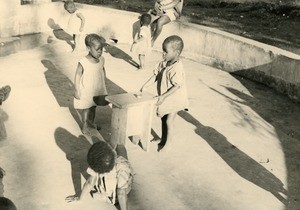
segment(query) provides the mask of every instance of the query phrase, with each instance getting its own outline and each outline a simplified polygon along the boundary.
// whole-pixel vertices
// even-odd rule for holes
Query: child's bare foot
[[[86,135],[91,135],[90,127],[87,126],[89,125],[83,125],[82,129],[82,133]]]

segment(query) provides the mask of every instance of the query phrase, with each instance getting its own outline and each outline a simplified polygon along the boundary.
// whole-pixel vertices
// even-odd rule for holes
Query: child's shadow
[[[81,174],[86,180],[89,176],[86,171],[88,167],[88,165],[86,159],[88,151],[91,146],[91,145],[87,139],[82,135],[81,135],[77,137],[72,134],[65,129],[60,127],[55,130],[55,135],[54,133],[56,143],[60,148],[66,155],[66,159],[70,161],[72,173],[72,179],[75,192],[75,195],[80,195],[81,191]],[[100,141],[98,138],[94,137],[92,139],[93,143]]]
[[[4,141],[7,137],[7,134],[4,122],[8,120],[8,116],[7,113],[0,108],[0,143],[3,139]]]
[[[47,70],[44,72],[47,83],[58,103],[60,107],[68,107],[71,114],[79,126],[81,126],[81,121],[79,116],[73,105],[74,93],[74,88],[73,84],[68,77],[67,77],[57,69],[55,65],[49,60],[45,59],[44,58],[41,62]]]
[[[189,114],[183,111],[178,113],[183,119],[197,127],[195,131],[198,135],[202,137],[229,166],[237,173],[242,177],[265,190],[269,191],[271,193],[279,200],[286,205],[287,201],[280,193],[287,195],[287,191],[284,189],[283,184],[280,180],[265,168],[243,152],[229,142],[226,137],[213,128],[211,127],[202,125],[199,121]]]
[[[48,25],[53,31],[54,36],[58,39],[61,40],[65,41],[66,43],[70,45],[73,50],[75,46],[72,42],[73,40],[73,37],[62,29],[59,25],[55,23],[55,21],[51,18],[49,18],[47,22]]]
[[[106,45],[105,48],[106,51],[113,57],[120,59],[122,59],[127,62],[133,66],[137,68],[139,67],[139,64],[138,63],[134,61],[132,57],[122,50],[114,46],[108,45]]]

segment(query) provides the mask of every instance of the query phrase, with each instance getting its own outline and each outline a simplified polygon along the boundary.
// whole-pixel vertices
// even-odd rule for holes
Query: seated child
[[[107,91],[106,87],[105,80],[106,75],[104,65],[105,61],[102,55],[103,46],[102,42],[103,38],[102,38],[96,34],[90,34],[86,36],[85,41],[88,50],[88,54],[79,61],[76,72],[75,77],[75,82],[74,108],[80,111],[82,116],[82,134],[90,134],[90,128],[94,128],[97,129],[97,125],[94,122],[96,111],[96,107],[95,98],[101,98],[101,96],[107,95]]]
[[[178,111],[183,110],[187,110],[188,104],[188,100],[186,87],[185,74],[180,57],[184,44],[182,39],[178,36],[173,35],[165,39],[162,46],[163,50],[163,60],[155,67],[154,73],[142,87],[140,90],[142,93],[146,88],[155,83],[157,83],[157,115],[161,118],[162,126],[162,134],[161,141],[158,146],[163,148],[163,151],[167,151],[170,149],[170,145],[173,139],[175,118]]]
[[[150,51],[151,45],[151,30],[149,26],[151,22],[151,16],[148,14],[142,14],[142,16],[140,18],[140,27],[141,25],[139,32],[135,35],[134,40],[131,51],[132,51],[138,54],[139,58],[140,66],[139,64],[139,69],[143,69],[145,65],[145,55]]]
[[[66,1],[64,4],[64,6],[65,10],[69,12],[71,14],[70,18],[68,22],[68,26],[67,31],[71,35],[73,36],[74,46],[73,51],[77,50],[80,39],[81,36],[80,36],[84,29],[85,22],[85,18],[81,12],[77,9],[73,1]]]
[[[153,20],[154,20],[151,26],[152,28],[152,45],[153,47],[154,43],[160,34],[164,25],[180,17],[182,9],[183,4],[183,0],[156,0],[156,2],[154,6],[154,9],[150,10],[150,14],[154,15]]]
[[[70,201],[80,200],[90,193],[94,199],[98,199],[108,203],[115,204],[117,199],[118,200],[121,210],[128,210],[127,198],[127,194],[130,192],[133,179],[133,174],[132,169],[127,158],[125,147],[122,145],[118,145],[116,150],[119,156],[116,157],[116,153],[114,151],[106,142],[100,141],[92,145],[88,152],[87,156],[87,160],[89,167],[87,171],[90,175],[90,176],[83,186],[82,191],[79,197],[74,196],[72,197],[68,197],[66,201]],[[119,153],[123,152],[123,154]],[[93,191],[91,190],[96,189]]]

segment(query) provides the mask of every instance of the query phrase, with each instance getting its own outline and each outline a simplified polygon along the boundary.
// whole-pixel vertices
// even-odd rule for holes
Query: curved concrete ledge
[[[235,73],[265,84],[274,88],[278,91],[287,95],[292,99],[296,101],[300,101],[300,56],[284,50],[248,39],[215,29],[194,24],[175,21],[165,26],[161,35],[155,44],[154,49],[161,50],[161,44],[165,37],[176,34],[183,38],[185,45],[183,56],[199,62],[219,68],[228,72]],[[86,29],[83,33],[90,33],[92,32],[101,34],[106,38],[113,37],[124,43],[131,43],[134,31],[138,25],[138,13],[129,12],[89,5],[78,4],[78,8],[80,8],[86,17]],[[68,15],[64,10],[61,2],[36,5],[25,5],[20,7],[19,16],[19,23],[18,34],[32,33],[46,31],[60,27],[65,28],[67,24]]]

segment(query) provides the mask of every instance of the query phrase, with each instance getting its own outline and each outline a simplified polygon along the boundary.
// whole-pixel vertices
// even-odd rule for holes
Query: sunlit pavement
[[[295,124],[300,118],[299,106],[264,86],[251,83],[243,78],[235,77],[223,71],[188,60],[183,58],[187,79],[190,106],[188,112],[180,112],[175,121],[175,137],[171,150],[167,153],[157,153],[157,144],[161,132],[160,119],[154,116],[153,125],[153,138],[149,152],[144,152],[140,147],[133,145],[128,139],[126,143],[129,159],[135,171],[135,177],[132,191],[129,195],[129,209],[143,210],[180,209],[261,210],[300,209],[299,199],[300,195],[299,125]],[[5,196],[13,200],[19,209],[33,210],[50,209],[84,209],[65,202],[64,197],[75,194],[74,186],[78,190],[84,181],[83,175],[86,167],[85,156],[91,142],[97,141],[97,138],[87,138],[81,135],[78,117],[72,108],[73,80],[78,60],[85,55],[85,51],[73,52],[67,42],[55,38],[54,34],[42,34],[40,47],[31,48],[32,43],[22,43],[22,50],[0,58],[0,82],[2,86],[8,84],[12,87],[11,95],[0,108],[2,126],[6,128],[7,138],[0,141],[0,165],[7,171],[4,179]],[[108,79],[107,83],[109,94],[115,94],[125,92],[137,92],[146,79],[151,75],[153,66],[162,58],[160,52],[154,52],[146,58],[146,70],[137,70],[132,64],[132,59],[137,61],[137,56],[129,54],[130,44],[116,44],[105,49],[103,55],[106,60],[105,66]],[[110,129],[111,107],[97,107],[96,123],[101,126],[100,132],[104,139],[110,141]],[[99,205],[96,209],[111,208]],[[32,41],[34,36],[26,38]],[[154,87],[148,91],[154,93]]]

